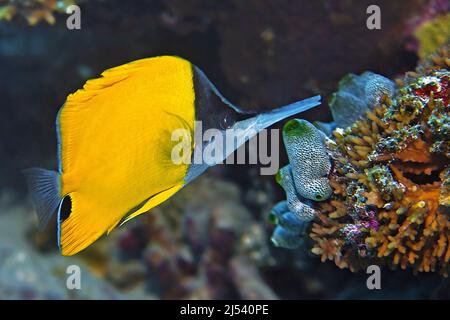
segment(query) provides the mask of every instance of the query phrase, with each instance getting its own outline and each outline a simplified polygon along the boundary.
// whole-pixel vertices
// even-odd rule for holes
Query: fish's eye
[[[323,199],[322,195],[318,194],[316,194],[315,199],[318,201],[324,200]]]
[[[234,115],[230,112],[226,112],[222,114],[220,118],[220,128],[223,129],[227,129],[231,128],[234,124],[235,123],[235,119]]]

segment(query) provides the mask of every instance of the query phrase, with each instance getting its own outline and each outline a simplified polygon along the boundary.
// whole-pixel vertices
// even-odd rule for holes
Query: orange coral
[[[374,108],[352,126],[344,130],[338,129],[334,131],[335,143],[329,143],[328,147],[334,162],[334,168],[329,179],[334,191],[333,197],[327,202],[318,204],[319,216],[313,224],[310,234],[313,244],[312,252],[321,256],[322,261],[333,260],[337,266],[355,271],[372,264],[386,264],[392,267],[411,268],[418,272],[440,271],[444,276],[448,276],[450,252],[450,202],[449,191],[450,187],[449,142],[450,113],[448,103],[448,84],[450,73],[443,68],[449,65],[448,46],[421,66],[416,73],[411,73],[399,83],[404,85],[392,100],[384,96]]]

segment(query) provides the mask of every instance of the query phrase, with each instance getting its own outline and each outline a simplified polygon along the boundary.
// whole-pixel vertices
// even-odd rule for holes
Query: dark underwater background
[[[103,70],[137,59],[165,54],[182,56],[201,68],[229,100],[245,109],[260,110],[272,108],[319,94],[323,100],[322,105],[300,116],[310,121],[331,121],[327,103],[342,77],[349,73],[376,72],[392,79],[416,67],[418,60],[417,47],[411,29],[434,6],[442,6],[447,1],[405,0],[367,1],[363,0],[235,0],[212,1],[192,0],[152,0],[130,1],[108,0],[80,1],[82,30],[67,30],[66,25],[67,14],[54,12],[55,24],[41,21],[32,27],[28,23],[29,12],[19,12],[9,21],[0,19],[0,299],[181,299],[185,298],[222,299],[448,299],[450,295],[449,281],[436,274],[413,275],[411,271],[382,269],[382,290],[368,290],[366,284],[367,274],[340,270],[330,262],[321,263],[320,259],[304,250],[291,251],[273,247],[269,240],[273,228],[267,218],[270,208],[285,196],[271,176],[260,176],[257,165],[216,166],[168,201],[97,242],[80,255],[68,258],[58,255],[54,223],[43,231],[38,229],[33,208],[29,200],[21,170],[33,166],[56,168],[56,152],[55,117],[66,96],[82,86],[87,79],[98,76]],[[66,267],[73,264],[81,266],[83,290],[66,290]],[[368,30],[366,8],[373,3],[382,9],[382,30]],[[288,162],[282,149],[281,166]],[[0,8],[15,2],[1,0]]]

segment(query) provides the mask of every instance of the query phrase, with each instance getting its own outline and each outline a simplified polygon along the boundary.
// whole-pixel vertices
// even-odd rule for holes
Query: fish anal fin
[[[179,184],[161,192],[149,198],[147,202],[137,210],[128,215],[120,224],[120,226],[121,226],[130,220],[136,217],[141,214],[145,213],[156,206],[163,202],[169,198],[177,192],[183,187],[183,184]]]
[[[122,220],[118,219],[120,220],[116,220],[118,221],[112,225],[107,231],[106,233],[108,236],[111,232],[111,231],[115,229],[120,222]]]
[[[123,214],[114,214],[114,210],[102,209],[81,194],[77,193],[70,193],[72,207],[69,217],[60,223],[60,236],[59,243],[61,254],[65,256],[71,256],[83,250],[105,234],[109,234],[117,225],[121,225],[137,216],[146,212],[169,198],[183,187],[182,183],[158,193],[150,198],[137,210],[132,212],[122,221]]]
[[[116,226],[121,219],[122,214],[116,213],[113,208],[102,207],[99,202],[92,199],[84,194],[79,192],[72,192],[65,196],[70,198],[70,202],[71,208],[65,208],[71,212],[67,217],[63,217],[64,212],[61,212],[62,207],[58,213],[59,223],[59,245],[62,256],[70,256],[76,254],[86,248],[115,226]]]

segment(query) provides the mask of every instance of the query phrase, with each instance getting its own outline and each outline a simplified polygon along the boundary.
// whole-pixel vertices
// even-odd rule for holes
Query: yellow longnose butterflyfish
[[[206,141],[196,137],[198,122],[202,123],[203,129],[216,128],[221,132],[235,130],[238,142],[234,149],[223,154],[224,159],[246,141],[265,128],[289,116],[302,112],[320,104],[319,96],[300,101],[268,112],[259,114],[241,110],[223,97],[200,69],[182,58],[171,56],[161,56],[138,60],[104,71],[99,78],[87,81],[83,88],[68,96],[56,119],[59,170],[55,171],[33,168],[25,170],[30,193],[41,223],[47,224],[53,215],[57,213],[58,243],[62,255],[73,255],[86,248],[100,237],[114,229],[117,225],[148,211],[166,200],[214,164],[184,161],[178,162],[173,161],[172,152],[178,141],[173,141],[172,132],[183,128],[189,142],[188,154],[183,157],[192,158],[196,151],[218,141]]]

